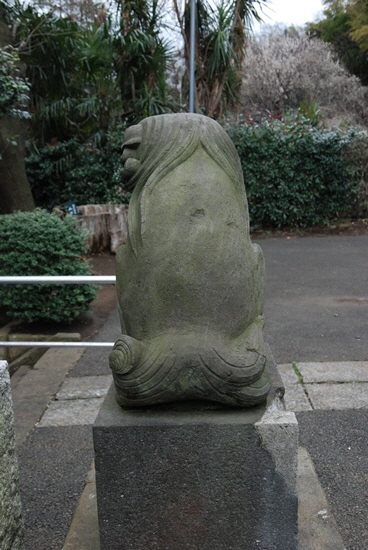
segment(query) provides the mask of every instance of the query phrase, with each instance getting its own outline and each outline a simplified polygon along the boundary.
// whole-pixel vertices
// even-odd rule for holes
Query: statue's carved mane
[[[233,183],[240,200],[247,204],[241,164],[235,148],[231,140],[223,128],[216,122],[201,115],[172,114],[151,117],[141,121],[142,133],[142,139],[139,148],[139,156],[140,166],[130,181],[130,186],[134,187],[128,215],[129,229],[129,240],[136,254],[138,243],[142,244],[142,233],[144,232],[145,212],[150,196],[160,180],[191,157],[200,145],[211,159],[223,170]],[[172,118],[176,118],[175,123]]]

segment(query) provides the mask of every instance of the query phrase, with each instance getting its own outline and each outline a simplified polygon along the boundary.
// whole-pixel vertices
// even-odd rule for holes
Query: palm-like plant
[[[162,7],[157,0],[123,0],[120,4],[120,32],[116,42],[116,67],[121,94],[124,115],[132,122],[136,121],[143,117],[170,111],[174,106],[167,94],[165,79],[167,69],[171,56],[169,44],[162,38],[161,33],[163,13]]]
[[[351,37],[359,46],[362,51],[366,53],[368,50],[368,3],[364,0],[352,0],[347,3],[347,12],[350,19]]]
[[[120,108],[113,63],[113,41],[110,21],[106,20],[100,24],[92,23],[87,26],[82,26],[68,17],[58,18],[51,12],[46,14],[37,12],[34,8],[29,6],[21,15],[18,29],[19,51],[21,59],[27,66],[27,75],[31,84],[31,107],[34,114],[33,121],[33,135],[40,142],[47,142],[54,138],[65,139],[78,135],[84,138],[95,132],[105,130],[114,111]]]
[[[214,5],[207,0],[197,0],[196,7],[196,97],[197,109],[212,117],[222,114],[229,105],[234,105],[238,102],[241,83],[241,66],[245,52],[247,32],[251,27],[254,20],[261,20],[257,9],[265,4],[268,0],[223,0]],[[189,64],[190,0],[186,0],[184,15],[180,16],[177,0],[173,0],[175,10],[183,36],[185,45],[185,55],[187,68]]]
[[[204,106],[207,116],[214,117],[222,99],[222,104],[227,103],[229,99],[236,100],[237,76],[236,65],[237,67],[237,56],[231,38],[231,30],[233,15],[232,6],[223,2],[214,9],[210,8],[210,15],[209,22],[207,17],[201,17],[201,22],[210,23],[207,28],[203,29],[203,24],[200,25],[205,32],[198,44],[197,74],[198,74],[197,100],[198,104]]]
[[[100,25],[94,24],[83,32],[78,43],[78,53],[84,79],[84,86],[85,94],[78,103],[77,109],[80,114],[85,117],[85,122],[90,121],[88,125],[95,125],[100,131],[105,132],[113,118],[121,112],[121,102],[114,61],[115,52],[114,45],[114,32],[111,20],[107,19]]]

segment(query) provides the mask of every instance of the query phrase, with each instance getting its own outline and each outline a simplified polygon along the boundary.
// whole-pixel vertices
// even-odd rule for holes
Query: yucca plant
[[[196,96],[197,110],[212,117],[218,117],[229,105],[238,103],[241,83],[241,66],[244,56],[247,34],[255,20],[260,20],[258,8],[265,4],[268,0],[222,0],[214,4],[206,0],[197,0],[196,7]],[[174,6],[184,40],[185,48],[184,47],[187,69],[189,65],[190,0],[186,0],[184,12],[181,16],[177,0],[174,0]]]
[[[116,50],[115,65],[117,70],[124,116],[131,122],[136,122],[141,118],[174,110],[176,106],[167,93],[165,77],[172,54],[169,42],[162,37],[161,32],[164,25],[163,18],[164,14],[163,7],[157,0],[124,0],[119,2],[120,12],[120,26],[119,35],[116,39]]]
[[[20,43],[19,50],[22,61],[27,65],[27,75],[31,84],[31,104],[34,115],[33,122],[33,135],[40,144],[56,139],[60,140],[69,139],[74,136],[89,138],[95,131],[106,130],[111,119],[121,108],[113,62],[113,34],[111,21],[107,18],[102,22],[82,25],[68,17],[57,17],[51,12],[45,14],[37,12],[34,7],[29,6],[21,15],[18,37]]]
[[[127,2],[116,1],[116,11],[94,19],[81,21],[63,12],[55,16],[56,11],[45,12],[32,5],[20,12],[18,30],[19,52],[23,62],[27,65],[27,75],[31,84],[31,105],[34,115],[33,134],[38,144],[70,139],[76,136],[83,139],[106,132],[111,122],[117,117],[133,122],[151,114],[170,111],[173,107],[166,91],[165,78],[170,55],[169,44],[161,36],[163,11],[156,0],[134,0]]]

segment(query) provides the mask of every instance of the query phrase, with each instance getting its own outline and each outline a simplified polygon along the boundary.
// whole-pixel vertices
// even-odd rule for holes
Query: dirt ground
[[[52,335],[58,332],[80,333],[82,341],[87,341],[93,338],[105,321],[110,313],[117,306],[117,299],[115,285],[99,285],[97,292],[97,298],[90,305],[90,311],[74,321],[70,324],[36,322],[32,323],[17,323],[12,330],[12,332],[31,334],[39,334]],[[115,275],[115,255],[107,253],[89,255],[89,259],[93,275]],[[5,311],[0,309],[0,327],[10,322],[11,318],[5,315]]]
[[[115,285],[101,285],[97,292],[97,298],[90,304],[91,312],[83,316],[80,320],[76,320],[73,324],[73,331],[80,333],[82,341],[87,341],[93,337],[104,323],[110,313],[117,306],[117,298]],[[100,254],[92,254],[89,258],[93,275],[115,275],[115,255],[108,253],[102,253]]]

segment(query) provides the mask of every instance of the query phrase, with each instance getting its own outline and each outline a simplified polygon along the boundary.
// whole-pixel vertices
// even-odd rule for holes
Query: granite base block
[[[95,452],[97,495],[101,550],[141,550],[156,549],[160,550],[209,549],[214,550],[297,549],[297,503],[296,480],[297,448],[297,424],[294,414],[259,406],[254,408],[237,410],[208,405],[186,405],[135,410],[122,410],[116,403],[112,386],[93,428]]]
[[[13,411],[10,381],[7,362],[0,360],[0,550],[21,550],[23,538],[23,528],[22,511],[19,490],[19,476],[17,458],[15,452],[15,445],[13,423]]]

